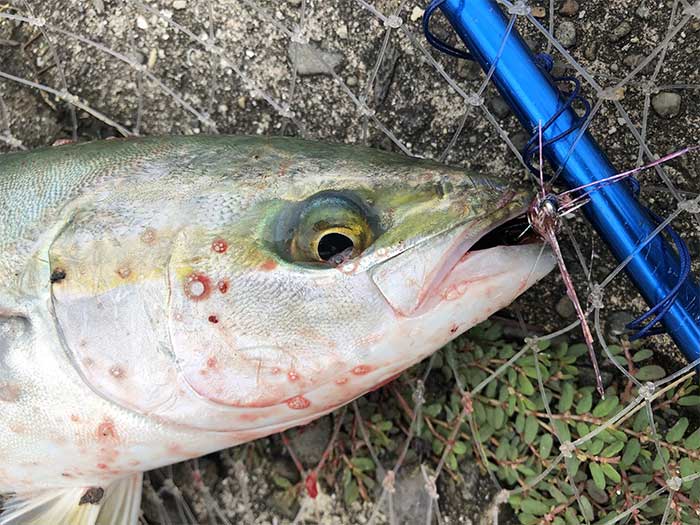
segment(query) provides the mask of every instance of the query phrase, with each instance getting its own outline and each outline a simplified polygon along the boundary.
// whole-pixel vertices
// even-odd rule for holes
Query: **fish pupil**
[[[328,261],[333,257],[346,251],[354,249],[354,244],[351,238],[340,233],[335,232],[324,235],[319,241],[317,250],[319,258],[324,261]]]

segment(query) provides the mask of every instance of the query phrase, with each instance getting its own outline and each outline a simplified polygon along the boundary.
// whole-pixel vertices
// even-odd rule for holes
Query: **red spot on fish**
[[[364,375],[368,373],[372,370],[372,367],[371,367],[367,365],[359,365],[352,369],[352,373],[356,375]]]
[[[168,453],[172,455],[179,456],[185,455],[183,450],[180,444],[174,443],[170,443],[167,448]]]
[[[122,379],[126,374],[124,370],[124,369],[117,365],[115,365],[111,367],[109,371],[112,376],[116,379]]]
[[[213,242],[211,246],[212,250],[216,253],[222,254],[226,252],[228,248],[228,244],[222,239],[218,239],[214,241]]]
[[[347,383],[348,382],[348,378],[347,377],[343,377],[343,378],[338,379],[334,382],[338,385],[343,385]]]
[[[194,301],[200,301],[208,298],[211,292],[211,283],[208,277],[200,273],[194,272],[187,276],[184,283],[184,290],[186,297]]]
[[[302,396],[296,396],[287,400],[287,406],[291,409],[299,410],[308,408],[311,404],[309,400],[308,400]]]
[[[219,321],[217,316],[215,315],[210,315],[208,318],[208,320],[210,323],[217,324]]]
[[[121,279],[128,279],[132,272],[128,265],[122,265],[117,269],[117,273]]]
[[[148,245],[152,245],[156,242],[157,238],[157,234],[155,229],[148,227],[142,233],[140,238],[143,243]]]
[[[450,329],[450,333],[453,334],[457,332],[459,328],[460,327],[456,324],[453,324]]]
[[[80,420],[78,415],[72,414],[70,417],[71,421],[75,422],[79,422],[79,420]]]
[[[98,440],[103,441],[118,441],[118,436],[113,422],[110,418],[105,418],[102,423],[99,424],[96,434]]]
[[[109,468],[108,465],[107,465],[103,463],[99,463],[96,465],[98,469],[103,470],[107,470]]]
[[[298,380],[299,378],[299,376],[297,372],[293,371],[289,371],[287,375],[288,375],[289,380],[293,382]]]
[[[312,499],[316,498],[318,494],[317,479],[317,474],[314,469],[307,477],[305,481],[305,486],[308,494]]]
[[[275,367],[271,369],[271,374],[276,375],[280,373],[280,368],[276,367]]]
[[[277,263],[273,260],[269,260],[265,261],[260,267],[261,270],[266,271],[270,271],[274,270],[277,266]]]
[[[129,466],[135,467],[139,465],[140,465],[140,461],[136,460],[133,460],[129,461]]]
[[[220,292],[220,293],[225,294],[228,292],[229,288],[229,283],[228,281],[224,279],[225,280],[221,280],[217,283],[217,287]]]
[[[15,384],[2,382],[0,380],[0,400],[9,403],[14,403],[19,399],[21,391],[19,386]]]
[[[209,358],[208,358],[206,363],[209,368],[216,368],[218,364],[216,357],[211,357]]]

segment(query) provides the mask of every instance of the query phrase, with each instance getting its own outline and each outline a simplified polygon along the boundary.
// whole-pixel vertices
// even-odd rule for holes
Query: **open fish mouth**
[[[535,235],[523,235],[529,231],[526,215],[529,200],[523,194],[507,195],[501,205],[500,210],[474,220],[447,233],[440,239],[435,239],[425,246],[416,246],[413,254],[407,253],[374,272],[372,277],[376,285],[397,314],[406,317],[418,317],[436,305],[436,301],[464,296],[475,282],[495,281],[496,277],[510,274],[519,276],[512,286],[519,294],[532,284],[528,278],[522,284],[524,266],[535,269],[546,249]],[[540,278],[542,267],[534,273]],[[499,288],[505,285],[499,281]],[[551,262],[547,255],[546,262]]]
[[[508,265],[503,265],[504,248],[538,242],[537,236],[524,236],[529,224],[526,216],[527,204],[516,208],[501,220],[480,229],[466,229],[447,252],[442,262],[437,265],[435,275],[421,293],[421,297],[415,313],[422,313],[426,305],[434,303],[430,300],[440,289],[445,296],[445,285],[448,280],[454,280],[455,273],[463,273],[462,286],[508,271]],[[459,266],[463,271],[466,261],[478,254],[479,259],[486,263],[490,259],[494,264],[490,267],[481,264],[479,272],[473,274],[469,272],[456,272]],[[516,260],[508,256],[508,263],[516,264]]]

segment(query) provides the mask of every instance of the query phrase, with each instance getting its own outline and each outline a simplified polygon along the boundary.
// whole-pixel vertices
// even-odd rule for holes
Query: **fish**
[[[354,145],[337,145],[286,137],[185,136],[130,138],[65,145],[0,156],[0,490],[12,496],[0,518],[0,523],[136,524],[139,510],[143,472],[303,425],[384,384],[515,299],[554,267],[554,258],[542,241],[508,242],[498,236],[526,211],[533,195],[495,177],[477,176],[462,169]]]

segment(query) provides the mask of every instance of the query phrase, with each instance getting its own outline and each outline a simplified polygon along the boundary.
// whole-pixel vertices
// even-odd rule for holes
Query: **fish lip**
[[[415,308],[413,314],[421,314],[428,300],[445,281],[456,267],[471,253],[469,249],[488,234],[504,224],[518,217],[527,213],[530,205],[529,200],[522,199],[521,205],[515,208],[500,220],[484,228],[475,235],[466,226],[462,233],[454,242],[451,248],[447,250],[441,261],[436,267],[435,274],[428,285],[421,290],[418,303]],[[510,191],[499,201],[500,209],[506,208],[512,205],[520,194]],[[487,251],[503,245],[499,245],[492,248],[488,248],[481,251]]]

